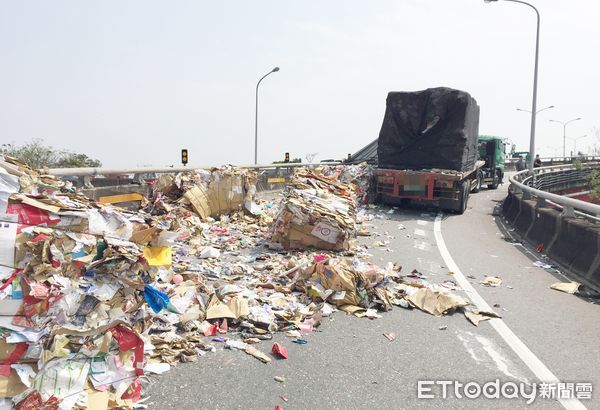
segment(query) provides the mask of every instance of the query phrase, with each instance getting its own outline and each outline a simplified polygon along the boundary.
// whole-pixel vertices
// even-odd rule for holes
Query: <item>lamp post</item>
[[[531,116],[530,139],[530,156],[529,169],[530,173],[533,173],[533,165],[535,154],[535,132],[537,108],[537,93],[538,71],[539,47],[540,21],[540,15],[536,7],[529,3],[519,0],[501,0],[506,1],[523,4],[532,8],[535,12],[537,17],[536,36],[535,61],[534,68],[533,94],[532,101]],[[500,0],[484,0],[487,3],[496,2]]]
[[[536,115],[545,110],[551,109],[556,107],[554,105],[550,105],[537,111],[536,114]],[[518,108],[515,109],[518,111],[529,113],[531,113],[531,111],[529,110]]]
[[[262,77],[260,79],[257,83],[256,87],[255,98],[255,139],[254,162],[255,166],[257,163],[257,157],[258,135],[258,94],[259,86],[263,79],[267,77],[267,76],[280,70],[280,67],[276,67]]]
[[[574,144],[574,151],[573,151],[575,156],[579,155],[578,154],[576,147],[577,140],[588,137],[587,136],[587,134],[582,136],[574,138],[568,138],[572,140],[573,140]]]
[[[566,126],[572,122],[577,121],[582,119],[580,117],[565,122],[556,120],[548,120],[551,122],[560,123],[563,127],[563,157],[566,157]]]

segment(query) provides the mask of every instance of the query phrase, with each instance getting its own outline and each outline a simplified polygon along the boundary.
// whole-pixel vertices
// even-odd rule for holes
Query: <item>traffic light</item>
[[[288,151],[287,153],[286,151],[285,156],[284,162],[288,163],[289,161],[290,163],[290,156]]]
[[[181,161],[184,166],[187,165],[188,161],[188,150],[186,149],[182,149],[181,152]]]

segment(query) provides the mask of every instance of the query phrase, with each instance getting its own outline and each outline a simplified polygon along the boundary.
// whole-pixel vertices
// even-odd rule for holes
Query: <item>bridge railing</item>
[[[539,206],[544,206],[548,203],[562,210],[563,216],[568,217],[582,217],[596,222],[600,222],[600,205],[553,193],[548,191],[554,187],[561,186],[586,185],[587,177],[595,170],[600,170],[600,162],[577,164],[567,164],[535,168],[532,175],[528,170],[519,172],[509,178],[511,184],[511,188],[515,193],[522,192],[524,199],[536,198]]]
[[[66,168],[44,169],[39,171],[47,174],[65,178],[71,177],[77,179],[78,176],[82,181],[73,181],[86,188],[94,188],[100,186],[107,186],[137,184],[142,184],[156,174],[173,173],[202,169],[209,170],[216,166],[174,166],[172,167],[143,167],[121,168],[92,167],[88,168]],[[285,163],[235,166],[238,168],[255,169],[258,175],[257,190],[262,191],[280,189],[286,184],[293,173],[294,168],[301,167],[314,167],[326,165],[340,166],[341,162],[302,163]],[[98,179],[99,176],[116,176],[129,176],[125,178],[116,178]]]

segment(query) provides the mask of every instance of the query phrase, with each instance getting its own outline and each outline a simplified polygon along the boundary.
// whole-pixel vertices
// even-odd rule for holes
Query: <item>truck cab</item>
[[[479,158],[486,163],[480,170],[480,180],[479,185],[486,185],[490,189],[495,189],[503,182],[505,167],[505,155],[506,143],[502,138],[493,136],[484,135],[480,135],[478,140],[479,142]]]

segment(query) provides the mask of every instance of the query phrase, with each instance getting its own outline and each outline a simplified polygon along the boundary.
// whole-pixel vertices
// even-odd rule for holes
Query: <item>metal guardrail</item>
[[[103,179],[92,180],[92,177],[116,175],[133,175],[133,178],[112,178],[107,180],[112,181],[108,186],[118,185],[143,184],[148,179],[147,175],[152,175],[166,173],[174,173],[202,169],[209,170],[217,167],[215,166],[179,166],[177,167],[143,167],[121,168],[107,168],[103,167],[93,168],[65,168],[45,169],[39,170],[43,173],[60,177],[79,177],[82,179],[73,181],[78,187],[93,188],[97,186],[107,186]],[[262,191],[281,189],[289,179],[293,173],[293,169],[299,167],[314,167],[327,165],[334,166],[341,165],[343,162],[329,162],[310,163],[287,163],[252,165],[246,165],[234,166],[237,168],[256,169],[258,173],[257,190]]]
[[[585,180],[587,176],[594,170],[600,170],[600,162],[588,163],[577,166],[573,164],[568,164],[535,168],[532,176],[528,170],[519,172],[509,178],[512,188],[516,193],[523,192],[524,199],[537,198],[539,206],[544,206],[546,202],[556,206],[562,209],[563,216],[568,217],[575,217],[579,216],[596,222],[600,222],[600,205],[552,193],[545,190],[557,186]]]
[[[575,161],[579,161],[583,163],[590,162],[596,162],[600,161],[600,156],[596,156],[582,155],[583,156],[561,157],[540,157],[541,161],[548,164],[552,165],[556,163],[557,164],[563,164],[572,163]],[[517,162],[520,158],[508,158],[504,161],[507,163],[513,163]]]
[[[148,173],[168,173],[190,171],[196,169],[205,169],[210,170],[219,166],[204,166],[152,167],[113,168],[97,167],[99,168],[65,168],[43,169],[39,171],[50,175],[61,176],[93,176],[100,175],[123,174]],[[325,165],[340,165],[342,162],[322,162],[320,163],[286,163],[272,164],[250,165],[236,165],[235,168],[242,168],[255,169],[266,168],[311,167]]]

